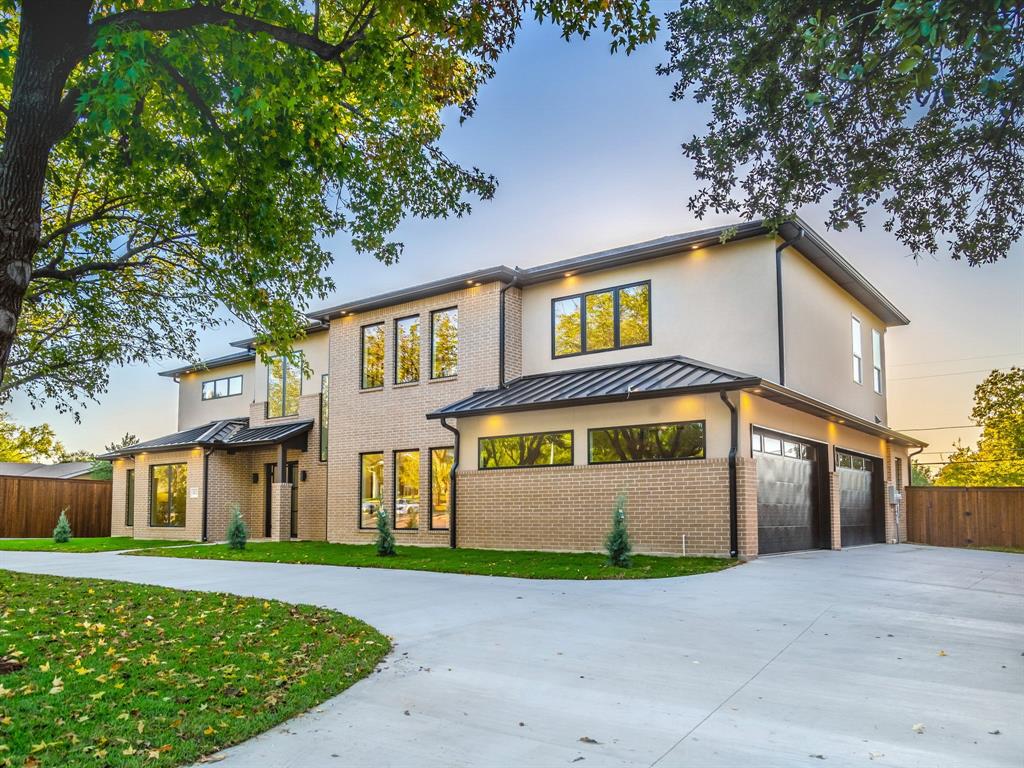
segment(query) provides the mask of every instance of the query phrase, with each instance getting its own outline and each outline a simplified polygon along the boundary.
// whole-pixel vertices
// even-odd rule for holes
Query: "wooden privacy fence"
[[[908,541],[939,546],[965,547],[971,546],[1024,547],[1024,487],[928,487],[907,487],[906,493]]]
[[[60,479],[7,476],[0,476],[0,538],[30,538],[51,536],[61,510],[66,508],[74,537],[110,536],[112,485],[110,481],[80,479]]]

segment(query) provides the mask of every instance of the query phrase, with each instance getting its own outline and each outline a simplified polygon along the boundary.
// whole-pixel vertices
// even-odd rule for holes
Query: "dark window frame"
[[[125,527],[134,528],[134,512],[135,490],[135,468],[126,468],[126,477],[125,502],[126,506],[125,511]]]
[[[188,462],[166,462],[159,464],[153,464],[149,466],[149,527],[154,528],[185,528],[187,523],[187,513],[188,489],[187,480],[188,474],[187,470]],[[186,480],[185,515],[181,524],[158,524],[153,521],[154,506],[155,500],[155,487],[154,478],[155,470],[162,467],[183,467],[186,474]],[[170,503],[171,495],[170,489],[171,483],[169,478],[168,499]]]
[[[435,330],[434,319],[436,315],[455,310],[457,319],[459,309],[458,305],[454,305],[430,311],[430,373],[429,378],[433,381],[443,381],[458,378],[459,358],[458,351],[459,337],[457,334],[456,343],[456,373],[443,376],[435,376]],[[459,329],[458,318],[456,328],[458,335]]]
[[[397,523],[398,478],[398,454],[405,453],[414,453],[418,454],[417,465],[418,472],[421,468],[422,452],[419,448],[408,448],[404,449],[393,449],[392,454],[392,512],[391,516],[392,528],[393,532],[405,532],[410,531],[414,532],[420,530],[419,521],[419,507],[422,497],[422,488],[418,488],[418,497],[417,526],[398,528]]]
[[[386,339],[385,320],[374,322],[360,326],[360,359],[359,364],[360,372],[359,387],[361,391],[375,391],[383,389],[385,380],[386,362]],[[370,328],[377,328],[378,326],[382,332],[382,338],[385,343],[384,356],[381,362],[381,384],[373,386],[366,386],[366,330]]]
[[[670,422],[659,422],[644,424],[634,424],[587,428],[587,455],[588,465],[600,466],[605,465],[655,463],[670,461],[699,461],[707,459],[707,428],[705,419],[694,419],[689,420]],[[637,459],[618,461],[594,461],[592,457],[592,436],[593,432],[615,429],[642,429],[654,427],[663,427],[694,424],[701,424],[703,456],[676,458]]]
[[[653,345],[652,301],[653,297],[652,281],[648,279],[580,293],[569,294],[552,298],[550,304],[550,331],[551,339],[550,346],[552,359],[560,359],[625,349],[634,349]],[[644,343],[625,345],[620,344],[620,304],[619,293],[623,290],[646,285],[648,295],[647,316],[648,339]],[[586,311],[587,296],[612,292],[613,300],[613,347],[597,350],[587,350]],[[560,354],[556,350],[555,303],[570,299],[580,299],[580,351]]]
[[[512,470],[547,468],[573,466],[575,462],[575,429],[554,429],[542,431],[497,435],[478,436],[477,455],[477,468],[481,471]],[[499,466],[491,467],[481,466],[481,441],[506,438],[528,437],[540,435],[559,434],[568,433],[570,437],[569,448],[570,460],[569,464],[543,464],[521,465],[503,467]]]
[[[400,359],[399,330],[399,324],[403,321],[416,319],[420,325],[422,324],[420,312],[409,315],[395,318],[393,326],[393,350],[394,348],[392,379],[395,386],[405,386],[419,383],[422,377],[421,365],[422,363],[422,333],[420,333],[419,342],[419,366],[417,370],[417,378],[406,381],[399,381],[398,374]]]
[[[211,400],[224,399],[237,396],[244,394],[244,374],[236,374],[228,376],[208,379],[201,382],[200,387],[200,397],[202,402],[207,402]],[[222,395],[217,395],[215,391],[217,381],[228,381],[228,394]],[[214,385],[214,395],[208,398],[203,397],[203,390],[208,383]],[[236,378],[240,380],[239,391],[233,394],[230,393],[230,381]]]
[[[320,436],[319,457],[319,462],[326,462],[328,458],[329,402],[329,373],[321,374],[321,383],[319,413],[319,432]]]
[[[428,448],[428,530],[437,531],[450,531],[451,509],[451,486],[449,486],[449,496],[448,505],[449,525],[441,527],[433,524],[434,503],[433,484],[434,479],[433,456],[434,451],[446,450],[452,452],[452,460],[454,465],[454,445],[449,446],[434,446]]]
[[[299,384],[298,399],[294,412],[287,412],[287,398],[288,370],[291,364],[287,357],[283,355],[275,356],[267,367],[267,399],[265,405],[265,412],[267,420],[292,417],[297,416],[299,412],[303,387],[303,370],[305,359],[303,351],[296,351]],[[271,414],[270,391],[270,386],[272,371],[272,364],[274,360],[281,360],[281,413],[276,415]]]
[[[360,451],[357,472],[357,530],[374,530],[376,526],[365,526],[362,524],[363,510],[363,461],[365,456],[380,456],[382,463],[386,452],[382,450]],[[382,491],[381,503],[385,503],[385,496]]]

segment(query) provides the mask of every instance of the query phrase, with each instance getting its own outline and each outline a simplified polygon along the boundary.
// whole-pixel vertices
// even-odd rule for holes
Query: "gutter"
[[[908,486],[914,486],[913,463],[913,458],[923,452],[925,446],[921,446],[915,451],[907,454],[908,464]]]
[[[208,542],[208,502],[209,480],[209,455],[213,452],[214,448],[208,448],[204,450],[203,463],[203,485],[202,516],[202,534],[201,538],[202,542]]]
[[[786,240],[775,249],[775,258],[777,301],[778,362],[779,374],[779,384],[785,386],[785,347],[783,293],[782,262],[782,251],[803,239],[805,232],[803,226],[798,225],[798,234],[793,238]]]
[[[729,398],[728,391],[723,389],[719,393],[721,399],[729,409],[731,426],[730,435],[730,448],[728,456],[729,490],[730,534],[730,556],[734,558],[738,557],[738,502],[737,479],[737,463],[739,424],[737,407]]]
[[[449,516],[449,548],[457,549],[457,472],[459,468],[461,435],[458,429],[448,423],[446,417],[441,417],[440,424],[455,436],[453,463],[450,473]]]

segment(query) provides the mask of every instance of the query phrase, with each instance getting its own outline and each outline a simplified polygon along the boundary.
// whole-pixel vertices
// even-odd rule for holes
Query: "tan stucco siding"
[[[523,373],[529,374],[676,355],[682,355],[716,365],[776,380],[778,370],[773,239],[759,237],[745,240],[533,285],[523,288]],[[552,359],[552,299],[646,280],[651,280],[651,345]]]
[[[178,430],[183,430],[216,420],[247,416],[254,391],[254,364],[252,361],[193,373],[187,373],[180,376],[178,388]],[[242,394],[233,396],[202,401],[202,384],[207,381],[234,376],[243,375]]]
[[[729,427],[729,412],[717,394],[706,395],[652,399],[574,407],[509,413],[459,419],[458,424],[462,437],[462,470],[467,471],[476,469],[478,462],[478,440],[482,437],[551,431],[574,430],[574,465],[588,465],[588,430],[592,428],[631,426],[699,420],[705,421],[706,457],[719,458],[728,456],[730,442]]]
[[[871,330],[881,332],[884,363],[885,324],[794,249],[790,247],[784,251],[783,261],[786,386],[826,402],[868,420],[874,420],[875,415],[887,424],[885,389],[883,379],[883,395],[873,392],[872,375],[873,356]],[[862,384],[855,383],[853,376],[853,351],[851,327],[853,316],[861,322]]]

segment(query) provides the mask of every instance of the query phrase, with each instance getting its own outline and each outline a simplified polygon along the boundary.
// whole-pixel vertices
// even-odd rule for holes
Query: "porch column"
[[[271,486],[270,512],[271,516],[271,541],[286,541],[290,539],[291,516],[291,483],[273,482]]]

